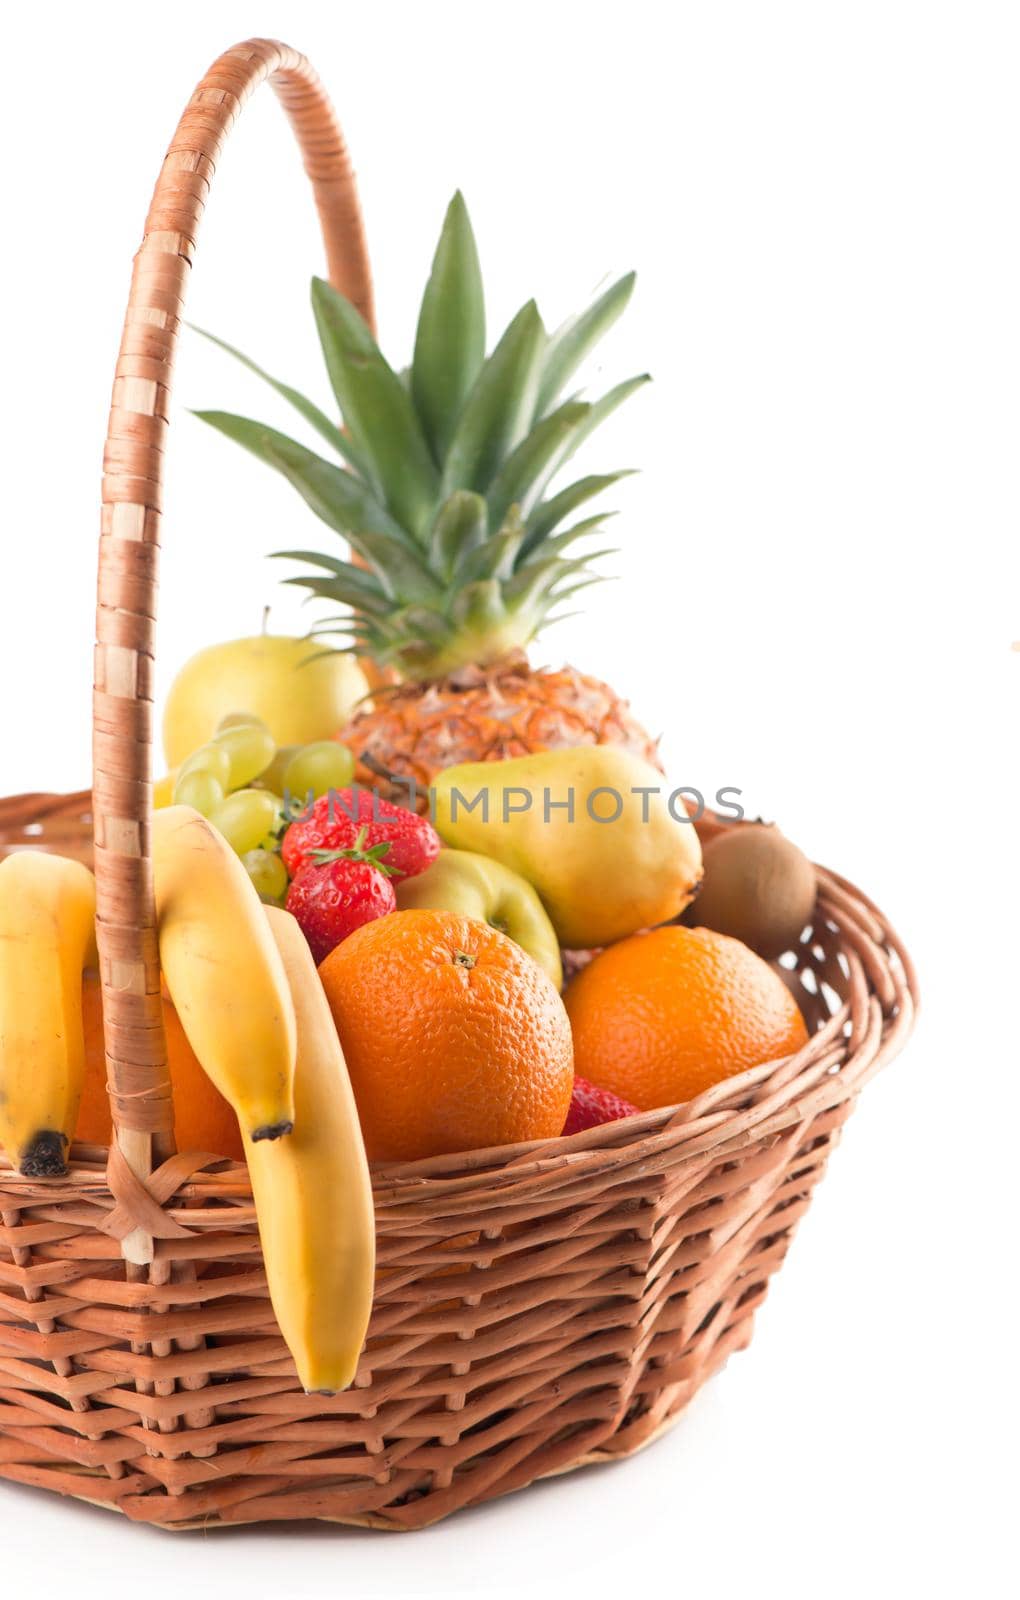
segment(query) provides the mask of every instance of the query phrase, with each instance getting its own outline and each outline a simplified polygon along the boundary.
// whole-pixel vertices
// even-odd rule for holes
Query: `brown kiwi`
[[[801,850],[789,841],[774,824],[756,823],[732,827],[712,840],[704,851],[704,879],[701,891],[684,920],[739,939],[766,959],[773,959],[793,947],[811,918],[817,891],[815,870]]]

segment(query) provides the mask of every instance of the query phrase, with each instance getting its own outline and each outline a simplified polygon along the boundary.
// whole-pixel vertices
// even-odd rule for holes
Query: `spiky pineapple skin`
[[[632,714],[628,704],[608,684],[568,666],[558,670],[534,669],[519,661],[485,671],[475,668],[427,684],[403,684],[379,693],[371,707],[358,712],[338,736],[363,764],[365,757],[425,790],[440,770],[465,762],[509,759],[550,750],[596,744],[619,746],[662,769],[657,744]],[[379,781],[374,768],[361,768],[367,784]]]

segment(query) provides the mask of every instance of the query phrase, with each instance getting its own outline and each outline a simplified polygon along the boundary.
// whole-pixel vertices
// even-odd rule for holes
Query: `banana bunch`
[[[375,1243],[372,1193],[358,1116],[335,1025],[306,940],[293,916],[262,904],[240,860],[210,822],[187,806],[158,811],[153,826],[153,862],[160,954],[166,985],[196,1058],[238,1117],[255,1200],[271,1302],[306,1391],[334,1393],[348,1386],[355,1373],[372,1306]],[[0,1143],[27,1177],[63,1176],[86,1068],[82,1005],[82,971],[95,964],[95,882],[86,867],[60,857],[24,852],[0,862]]]
[[[0,862],[0,1143],[23,1175],[35,1178],[61,1177],[66,1171],[66,1152],[74,1133],[85,1070],[85,1048],[82,1009],[82,970],[96,963],[95,932],[96,894],[92,874],[79,862],[51,855],[21,851]]]
[[[306,940],[293,916],[263,904],[238,858],[211,823],[189,806],[173,806],[155,814],[153,835],[155,892],[161,962],[168,989],[196,1058],[237,1115],[252,1184],[272,1305],[304,1388],[310,1392],[337,1392],[352,1382],[368,1324],[374,1283],[374,1216],[370,1180],[356,1108],[333,1019]]]

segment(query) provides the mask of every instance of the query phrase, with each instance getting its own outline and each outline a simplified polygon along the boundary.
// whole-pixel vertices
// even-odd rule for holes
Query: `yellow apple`
[[[172,769],[211,738],[222,717],[231,713],[248,712],[264,721],[277,745],[300,746],[333,737],[349,719],[354,704],[368,693],[367,679],[353,657],[343,654],[317,655],[318,646],[307,638],[263,635],[215,644],[199,652],[184,665],[171,686],[163,721],[163,740],[167,765]]]

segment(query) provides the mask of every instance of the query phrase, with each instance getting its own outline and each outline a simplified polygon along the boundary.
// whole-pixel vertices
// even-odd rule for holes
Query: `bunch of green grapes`
[[[354,757],[347,747],[335,740],[322,740],[303,746],[283,746],[278,749],[272,762],[258,780],[259,784],[285,797],[291,817],[299,814],[316,799],[332,790],[342,790],[352,783],[355,766]]]
[[[291,815],[323,794],[351,783],[355,763],[349,749],[335,741],[322,741],[303,747],[277,747],[266,725],[254,716],[238,712],[221,720],[211,741],[191,754],[177,771],[172,802],[191,806],[211,821],[241,859],[262,900],[280,904],[287,892],[288,876],[280,854],[280,842],[289,817],[282,796],[287,796]]]

